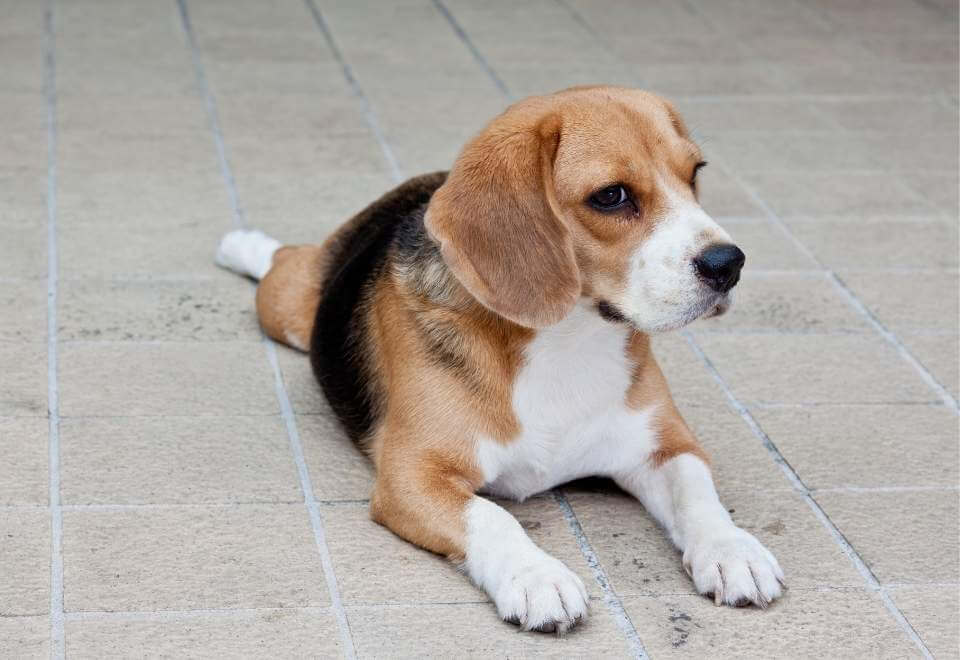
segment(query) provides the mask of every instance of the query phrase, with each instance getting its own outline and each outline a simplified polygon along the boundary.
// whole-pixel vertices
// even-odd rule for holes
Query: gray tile
[[[872,332],[871,326],[854,310],[831,282],[823,275],[814,273],[794,274],[783,273],[754,276],[746,269],[734,292],[734,304],[725,315],[698,323],[695,327],[698,332],[841,332],[845,333]]]
[[[226,94],[218,102],[218,112],[222,129],[230,141],[240,138],[259,139],[296,135],[323,136],[337,134],[366,134],[370,129],[361,110],[360,101],[345,87],[341,94],[327,93]]]
[[[958,264],[958,235],[956,227],[940,222],[880,222],[865,224],[832,221],[823,223],[790,222],[790,231],[828,267],[837,270],[848,268],[955,268]]]
[[[776,172],[756,172],[747,176],[747,180],[757,193],[781,218],[795,220],[811,219],[820,220],[837,220],[847,223],[868,221],[872,223],[883,219],[906,219],[929,220],[933,214],[930,205],[903,184],[897,174],[833,172],[821,174],[814,172],[791,173],[788,177]],[[863,226],[860,231],[870,232],[871,227]]]
[[[121,173],[125,175],[158,174],[175,170],[185,172],[205,174],[212,178],[217,172],[217,159],[213,139],[208,130],[196,130],[191,132],[116,134],[99,131],[74,131],[64,131],[58,142],[57,163],[65,180],[69,180],[73,172]]]
[[[897,333],[906,333],[927,330],[934,330],[946,333],[957,333],[960,329],[960,307],[957,302],[960,295],[957,273],[913,273],[841,272],[840,276],[844,282],[884,326]]]
[[[143,418],[121,417],[64,419],[61,424],[61,493],[65,504],[116,504],[262,502],[297,502],[303,499],[283,420],[278,417],[170,417]]]
[[[47,289],[46,282],[42,280],[28,280],[4,283],[0,289],[0,341],[19,342],[46,342],[47,316]]]
[[[742,418],[728,406],[721,403],[702,405],[691,405],[681,402],[680,409],[682,416],[710,457],[714,481],[721,496],[736,490],[748,490],[769,493],[776,490],[791,490],[792,486],[760,440]]]
[[[945,407],[908,405],[849,407],[820,406],[805,408],[753,409],[752,414],[809,488],[862,487],[948,486],[958,484],[957,420],[955,413]]]
[[[782,271],[820,269],[815,261],[801,250],[780,228],[769,222],[726,223],[725,227],[736,243],[747,255],[747,264],[744,272],[746,277],[752,270],[771,270]]]
[[[277,350],[279,363],[282,370],[286,390],[291,402],[294,412],[298,414],[312,414],[329,415],[331,411],[314,374],[308,356],[302,352],[286,347],[278,345]]]
[[[241,278],[235,277],[217,281],[195,281],[173,282],[154,281],[122,282],[92,279],[62,282],[60,286],[58,320],[60,324],[58,335],[59,340],[204,341],[257,341],[261,336],[254,303],[255,288]]]
[[[0,343],[0,373],[4,373],[4,378],[0,380],[0,416],[47,416],[47,352],[44,344],[22,344]]]
[[[624,605],[652,657],[708,657],[713,658],[772,657],[776,658],[857,657],[916,657],[920,654],[885,609],[876,594],[855,590],[827,591],[808,591],[790,590],[783,599],[763,611],[753,608],[717,608],[707,599],[694,596],[675,595],[627,598]]]
[[[352,632],[359,658],[408,658],[461,656],[472,658],[534,657],[559,658],[582,657],[629,657],[629,649],[623,634],[600,600],[591,601],[591,617],[563,636],[534,633],[517,633],[517,626],[500,621],[493,604],[464,604],[455,606],[431,605],[405,605],[381,608],[347,608]]]
[[[918,633],[932,654],[937,658],[956,658],[960,652],[960,631],[957,624],[960,619],[960,597],[956,588],[951,586],[904,586],[888,590],[892,599]]]
[[[607,493],[571,492],[569,500],[617,594],[621,596],[659,594],[696,594],[693,583],[681,566],[681,556],[655,521],[637,501],[623,494]],[[862,578],[799,494],[778,493],[772,497],[759,491],[738,490],[723,493],[723,504],[731,511],[734,522],[758,538],[777,558],[784,571],[788,588],[800,590],[834,586],[860,587],[863,583]]]
[[[722,223],[725,218],[750,218],[757,219],[765,217],[765,211],[739,182],[718,166],[705,168],[698,176],[697,184],[699,201],[706,212]],[[709,142],[703,146],[705,157],[710,159],[710,148]]]
[[[140,656],[179,657],[250,657],[268,653],[273,658],[332,657],[343,656],[336,620],[332,612],[324,610],[277,610],[228,612],[168,617],[146,614],[135,620],[114,621],[106,620],[89,620],[69,621],[66,626],[66,651],[72,657],[96,658]]]
[[[345,605],[364,603],[392,603],[409,601],[454,603],[486,601],[487,596],[451,563],[396,536],[389,530],[372,521],[366,505],[325,506],[322,511],[327,540],[342,599]]]
[[[4,240],[0,245],[0,277],[9,278],[27,278],[38,280],[47,276],[47,246],[46,213],[45,208],[39,208],[33,212],[33,217],[31,223],[0,224],[0,230],[4,235]],[[35,282],[36,287],[44,286],[39,282]],[[8,208],[5,204],[1,208]]]
[[[7,658],[38,659],[48,658],[50,654],[49,649],[50,625],[47,616],[33,616],[29,617],[0,617],[0,655]]]
[[[369,498],[373,484],[374,472],[372,461],[355,443],[350,440],[329,409],[324,414],[298,415],[296,419],[305,458],[310,474],[315,497],[320,500],[356,500]]]
[[[901,338],[907,348],[933,376],[955,399],[960,398],[960,360],[957,355],[960,351],[960,338],[956,335],[905,335]]]
[[[0,467],[0,505],[18,505],[22,504],[45,505],[49,502],[48,483],[48,449],[49,427],[48,420],[40,417],[0,417],[0,456],[4,457]]]
[[[890,344],[877,336],[805,335],[758,335],[746,336],[703,334],[697,340],[739,399],[748,403],[862,403],[933,402],[937,400],[935,394]]]
[[[22,231],[29,228],[34,228],[41,231],[39,245],[43,252],[34,260],[23,257],[23,262],[16,262],[22,269],[25,264],[32,265],[45,275],[46,271],[45,251],[46,247],[47,205],[47,180],[45,171],[41,172],[20,168],[0,168],[0,208],[4,208],[0,223],[5,232],[18,229]],[[27,251],[26,234],[11,236],[12,248],[5,240],[3,245],[8,250],[3,253],[4,261],[12,260],[19,253]],[[16,273],[10,264],[3,264],[11,270],[0,271],[5,276],[30,276]],[[27,256],[33,255],[28,252]]]
[[[956,490],[944,491],[880,492],[824,492],[815,494],[815,498],[881,583],[957,582],[960,575],[958,563],[958,499]]]
[[[4,570],[0,574],[0,621],[7,616],[46,614],[50,607],[49,585],[51,569],[50,558],[50,519],[46,510],[26,508],[0,509],[0,555],[3,559]]]
[[[753,99],[746,96],[738,99],[703,100],[699,99],[679,99],[676,104],[689,128],[697,133],[708,135],[729,131],[746,130],[813,130],[830,128],[830,124],[808,105],[791,100],[773,100]]]
[[[212,149],[212,143],[202,97],[198,94],[163,95],[159,96],[146,95],[69,93],[58,95],[58,127],[62,134],[72,136],[78,132],[89,138],[90,134],[135,136],[183,133],[191,134],[198,147]],[[128,144],[132,146],[138,143],[132,140]]]
[[[65,416],[216,415],[272,415],[278,412],[272,373],[261,342],[207,343],[157,343],[97,342],[64,344],[60,352],[61,413]]]
[[[327,605],[328,595],[306,509],[301,504],[215,507],[192,507],[72,511],[63,513],[64,605],[67,612],[297,607]]]

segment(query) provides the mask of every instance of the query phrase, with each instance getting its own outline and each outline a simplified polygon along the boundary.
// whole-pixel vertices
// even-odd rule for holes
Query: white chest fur
[[[487,482],[485,492],[521,499],[569,480],[585,476],[606,474],[624,468],[626,462],[643,458],[652,450],[654,439],[648,422],[650,411],[639,412],[627,409],[625,401],[633,367],[626,354],[628,328],[604,321],[594,309],[578,305],[565,320],[538,333],[525,352],[525,362],[514,385],[513,408],[521,427],[521,435],[506,446],[484,437],[478,440],[477,457]]]

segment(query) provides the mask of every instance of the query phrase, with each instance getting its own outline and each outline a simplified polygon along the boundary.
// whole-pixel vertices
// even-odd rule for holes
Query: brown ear
[[[444,184],[431,198],[425,221],[429,235],[439,242],[445,262],[465,288],[487,308],[520,325],[536,328],[552,324],[565,317],[580,296],[580,278],[570,233],[558,212],[553,186],[553,163],[560,137],[560,119],[514,108],[496,120],[464,148]]]

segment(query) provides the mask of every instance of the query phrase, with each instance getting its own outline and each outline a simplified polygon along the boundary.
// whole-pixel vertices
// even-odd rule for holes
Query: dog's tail
[[[215,254],[214,260],[217,265],[242,275],[250,277],[258,281],[264,277],[271,268],[274,254],[281,246],[279,242],[258,230],[237,229],[226,234],[222,237]]]

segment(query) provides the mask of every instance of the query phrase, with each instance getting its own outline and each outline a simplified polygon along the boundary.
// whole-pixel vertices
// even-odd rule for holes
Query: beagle
[[[309,354],[316,377],[344,429],[371,457],[377,470],[370,503],[371,517],[408,541],[456,561],[495,604],[501,617],[526,629],[563,632],[588,615],[587,592],[578,576],[533,543],[515,517],[480,493],[520,500],[574,479],[594,475],[609,477],[644,504],[682,553],[682,563],[699,593],[712,595],[717,604],[765,606],[780,595],[784,576],[775,558],[757,539],[734,524],[715,492],[707,457],[678,412],[650,347],[650,336],[726,311],[746,257],[697,203],[696,176],[705,162],[676,111],[665,100],[644,91],[607,86],[575,88],[515,103],[465,146],[450,171],[411,178],[345,223],[322,245],[283,246],[257,231],[234,231],[223,237],[215,260],[222,266],[260,280],[255,302],[263,329],[272,338]]]

